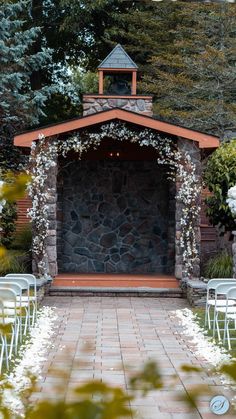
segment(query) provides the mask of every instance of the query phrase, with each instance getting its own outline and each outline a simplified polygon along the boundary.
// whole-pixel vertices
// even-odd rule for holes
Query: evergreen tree
[[[150,5],[146,5],[145,9],[138,8],[128,13],[117,15],[116,25],[112,28],[107,30],[106,38],[118,40],[118,38],[123,37],[123,44],[142,70],[142,78],[139,86],[142,93],[153,93],[155,104],[154,108],[156,117],[200,130],[212,131],[223,137],[226,130],[234,130],[236,123],[236,108],[235,104],[236,88],[236,67],[235,63],[236,37],[236,9],[234,4],[225,3],[219,4],[190,3],[186,6],[185,2],[169,3],[165,2]]]
[[[51,52],[44,46],[36,53],[32,52],[34,45],[40,33],[40,29],[36,27],[25,30],[25,21],[26,17],[30,19],[29,9],[31,5],[29,1],[20,0],[13,3],[7,1],[0,5],[0,18],[1,22],[0,29],[0,165],[1,171],[12,169],[17,169],[21,159],[18,150],[14,149],[12,139],[15,132],[37,124],[41,115],[43,115],[43,110],[46,101],[52,92],[53,87],[46,85],[38,89],[33,89],[31,83],[31,76],[33,72],[39,70],[44,71],[51,59]]]

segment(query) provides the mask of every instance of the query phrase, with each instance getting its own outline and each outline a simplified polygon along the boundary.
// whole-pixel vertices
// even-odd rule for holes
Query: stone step
[[[68,286],[57,286],[53,285],[49,291],[49,296],[106,296],[143,297],[154,297],[158,298],[162,297],[183,298],[183,291],[179,288],[160,288],[138,287],[85,287],[87,286],[82,287],[74,286],[76,287]]]

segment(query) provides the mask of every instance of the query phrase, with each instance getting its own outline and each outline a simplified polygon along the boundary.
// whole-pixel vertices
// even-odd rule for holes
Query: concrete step
[[[132,297],[130,296],[139,297],[154,297],[158,298],[162,297],[183,298],[183,294],[181,288],[162,288],[140,287],[90,287],[82,286],[84,287],[72,286],[58,286],[52,285],[49,291],[49,295],[54,296],[117,296]]]

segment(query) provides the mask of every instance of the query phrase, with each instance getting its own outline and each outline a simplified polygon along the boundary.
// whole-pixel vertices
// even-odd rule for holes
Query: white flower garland
[[[236,217],[236,185],[232,187],[228,190],[228,198],[226,200],[230,209],[232,213],[232,215]]]
[[[3,405],[10,409],[14,415],[24,417],[24,404],[22,401],[22,394],[25,390],[30,389],[32,384],[30,377],[40,378],[42,365],[47,359],[47,354],[48,350],[52,345],[52,338],[55,331],[55,323],[57,319],[57,316],[54,309],[50,307],[44,306],[40,311],[39,309],[38,318],[36,324],[31,331],[26,343],[21,346],[18,357],[14,364],[12,372],[8,375],[6,375],[1,384],[3,400]],[[8,384],[10,388],[6,388]]]
[[[0,216],[1,218],[1,214],[4,207],[6,203],[6,201],[2,199],[0,201]],[[0,180],[0,197],[1,195],[1,189],[3,188],[4,184],[4,182]]]
[[[80,160],[83,153],[92,147],[96,149],[104,138],[108,137],[120,141],[128,140],[133,143],[137,143],[141,146],[150,146],[159,152],[158,164],[167,165],[169,169],[169,178],[173,181],[177,180],[179,187],[176,198],[183,206],[181,221],[180,246],[183,250],[183,258],[184,276],[191,276],[195,260],[198,256],[198,252],[195,227],[199,218],[200,208],[198,201],[201,189],[197,175],[196,167],[188,153],[179,151],[175,148],[172,140],[168,138],[163,138],[152,130],[148,129],[138,132],[129,128],[124,124],[111,122],[100,127],[100,131],[95,133],[87,131],[81,137],[80,133],[72,137],[65,140],[53,139],[46,139],[43,134],[40,135],[37,143],[33,141],[31,152],[32,176],[32,181],[28,191],[33,203],[32,207],[29,211],[29,215],[33,222],[36,233],[33,239],[33,252],[37,255],[39,260],[38,264],[41,274],[47,275],[47,265],[44,260],[45,254],[45,240],[48,234],[48,229],[49,223],[48,218],[47,195],[45,188],[46,181],[50,173],[50,169],[56,165],[55,158],[60,153],[65,157],[68,152],[72,150],[78,153]]]

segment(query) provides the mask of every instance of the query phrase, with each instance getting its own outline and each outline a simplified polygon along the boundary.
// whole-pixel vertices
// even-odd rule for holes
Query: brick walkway
[[[129,392],[129,384],[128,380],[133,371],[139,370],[147,360],[154,359],[160,363],[165,385],[162,390],[150,393],[147,397],[143,398],[139,395],[131,405],[137,413],[137,417],[145,419],[194,419],[201,418],[208,419],[217,417],[209,411],[209,396],[205,396],[200,402],[198,410],[191,410],[175,397],[178,391],[187,391],[194,384],[206,384],[211,387],[215,395],[225,393],[217,379],[203,372],[200,376],[189,377],[179,370],[181,364],[203,365],[204,360],[196,358],[192,352],[192,347],[183,337],[181,327],[170,317],[170,311],[186,307],[187,303],[182,299],[163,298],[159,299],[150,298],[100,297],[46,297],[44,304],[56,307],[58,315],[58,330],[55,337],[54,346],[49,352],[47,360],[44,365],[42,379],[39,384],[38,392],[33,396],[37,400],[43,398],[54,399],[62,397],[69,401],[76,399],[72,388],[89,379],[98,379],[114,385],[122,386]],[[170,376],[174,374],[178,375],[175,380]],[[228,414],[224,418],[236,417]]]

